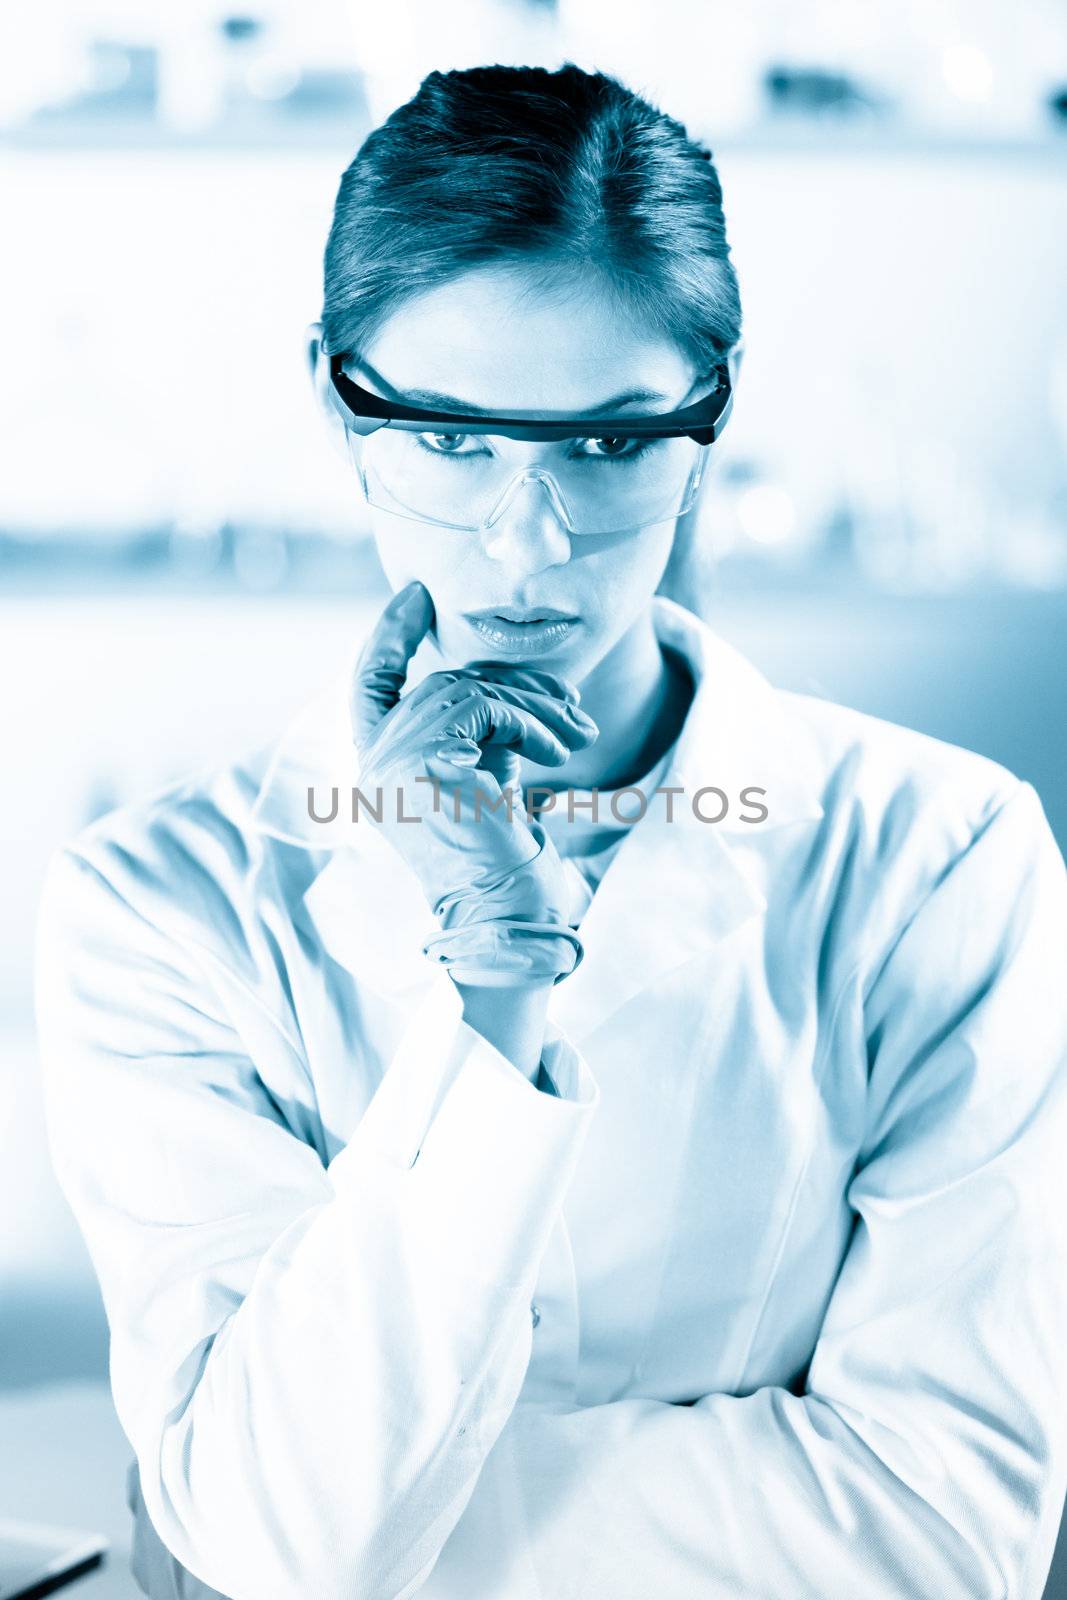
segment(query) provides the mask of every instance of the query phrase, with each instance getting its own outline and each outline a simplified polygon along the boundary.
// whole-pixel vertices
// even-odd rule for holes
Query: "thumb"
[[[434,608],[429,591],[415,579],[391,598],[360,652],[353,675],[349,705],[353,735],[357,742],[364,741],[398,700],[407,675],[409,661],[433,620]]]

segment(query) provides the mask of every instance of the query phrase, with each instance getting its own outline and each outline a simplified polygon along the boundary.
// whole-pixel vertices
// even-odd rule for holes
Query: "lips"
[[[561,647],[581,625],[580,619],[547,609],[539,612],[506,606],[503,613],[485,612],[466,614],[466,620],[473,633],[490,646],[494,656],[521,660],[525,657],[546,655]],[[522,617],[520,621],[511,620],[508,615]],[[542,620],[532,620],[539,615]]]
[[[516,624],[531,624],[540,622],[567,621],[576,621],[575,615],[548,607],[526,608],[505,605],[500,607],[467,612],[463,614],[470,619],[483,622],[504,621]]]

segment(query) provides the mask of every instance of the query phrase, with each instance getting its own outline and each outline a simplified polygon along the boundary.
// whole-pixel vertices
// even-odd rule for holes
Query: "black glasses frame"
[[[690,437],[702,446],[716,442],[726,425],[734,402],[727,363],[718,364],[709,375],[717,380],[716,389],[693,404],[670,413],[608,418],[556,418],[546,420],[447,412],[416,407],[385,399],[360,386],[343,371],[344,362],[353,358],[344,352],[330,355],[330,376],[335,406],[349,431],[364,436],[386,426],[414,432],[430,431],[431,424],[443,432],[488,433],[525,441],[556,441],[572,438],[651,438]]]

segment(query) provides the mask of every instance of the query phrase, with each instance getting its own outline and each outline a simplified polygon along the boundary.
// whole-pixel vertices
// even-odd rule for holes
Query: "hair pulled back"
[[[492,65],[427,75],[414,96],[369,135],[341,178],[324,259],[324,337],[330,351],[360,352],[388,316],[408,299],[479,266],[539,260],[599,271],[634,310],[687,351],[700,367],[712,367],[739,341],[741,327],[740,299],[726,239],[719,179],[709,150],[689,137],[684,127],[612,77],[568,63],[558,69]]]

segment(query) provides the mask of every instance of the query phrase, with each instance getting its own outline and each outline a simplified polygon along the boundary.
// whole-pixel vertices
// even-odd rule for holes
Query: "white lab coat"
[[[50,1133],[57,1172],[93,1255],[111,1325],[113,1398],[132,1447],[137,1575],[154,1596],[220,1594],[239,1600],[600,1600],[1039,1600],[1067,1486],[1067,1003],[1067,874],[1034,788],[989,759],[821,699],[778,690],[700,619],[657,596],[656,629],[687,657],[698,687],[665,781],[691,792],[715,784],[732,800],[723,823],[703,823],[687,800],[649,811],[622,843],[584,919],[585,963],[552,991],[545,1063],[560,1093],[535,1087],[461,1019],[458,991],[419,951],[435,922],[412,875],[370,824],[346,821],[343,786],[355,779],[343,672],[274,745],[102,817],[52,856],[39,918],[37,1004]],[[310,821],[307,787],[342,785],[337,826]],[[737,796],[747,784],[766,788],[767,821],[743,822]]]

